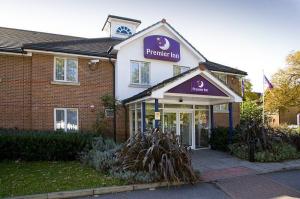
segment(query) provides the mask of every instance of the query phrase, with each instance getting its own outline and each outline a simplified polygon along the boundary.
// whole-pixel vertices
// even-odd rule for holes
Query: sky
[[[300,0],[187,0],[183,1],[171,0],[153,0],[149,1],[141,0],[45,0],[0,0],[0,26],[14,28],[93,38],[107,36],[101,29],[108,14],[116,15],[138,19],[143,22],[138,29],[142,29],[164,18],[209,60],[246,71],[254,86],[254,91],[262,91],[263,86],[262,70],[269,79],[280,68],[286,67],[285,60],[287,55],[300,49]]]

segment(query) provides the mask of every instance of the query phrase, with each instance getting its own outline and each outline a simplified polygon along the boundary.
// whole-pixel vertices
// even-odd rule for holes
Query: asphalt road
[[[182,199],[186,198],[191,199],[247,199],[249,198],[262,199],[282,197],[291,198],[300,198],[300,170],[294,170],[292,171],[287,171],[272,173],[261,175],[253,175],[227,179],[214,183],[201,183],[194,185],[187,185],[178,187],[155,189],[157,190],[144,190],[122,193],[91,197],[89,198],[106,199],[165,199],[169,198],[174,199]]]

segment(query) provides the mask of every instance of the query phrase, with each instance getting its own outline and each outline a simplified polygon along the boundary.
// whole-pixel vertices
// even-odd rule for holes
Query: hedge
[[[216,127],[211,130],[211,134],[210,138],[209,143],[210,144],[212,149],[217,150],[224,151],[228,151],[228,138],[229,128],[227,127]],[[237,140],[237,135],[238,131],[235,129],[233,129],[233,132],[232,143],[235,143]]]
[[[0,160],[16,160],[37,161],[44,160],[48,161],[59,160],[75,160],[78,156],[81,151],[87,150],[91,148],[92,141],[96,134],[86,133],[73,133],[38,131],[27,131],[4,129],[0,129]]]

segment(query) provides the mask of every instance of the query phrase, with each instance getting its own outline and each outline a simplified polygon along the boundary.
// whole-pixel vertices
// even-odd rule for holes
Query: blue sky
[[[262,69],[269,77],[281,67],[285,67],[285,59],[288,54],[294,51],[300,50],[300,0],[206,0],[177,1],[171,0],[160,1],[156,0],[147,1],[141,0],[116,0],[112,1],[92,0],[25,0],[0,0],[1,9],[0,16],[0,26],[79,36],[86,37],[101,37],[106,35],[100,30],[108,14],[112,14],[139,19],[143,22],[140,29],[148,26],[164,18],[200,51],[209,60],[241,69],[247,71],[256,91],[262,91]]]

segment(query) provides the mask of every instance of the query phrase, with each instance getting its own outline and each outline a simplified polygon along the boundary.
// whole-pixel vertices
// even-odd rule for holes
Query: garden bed
[[[111,186],[116,185],[124,185],[125,181],[110,177],[81,164],[78,162],[70,162],[0,162],[0,197],[9,197],[21,195],[26,195],[42,193],[63,191],[81,189]]]

